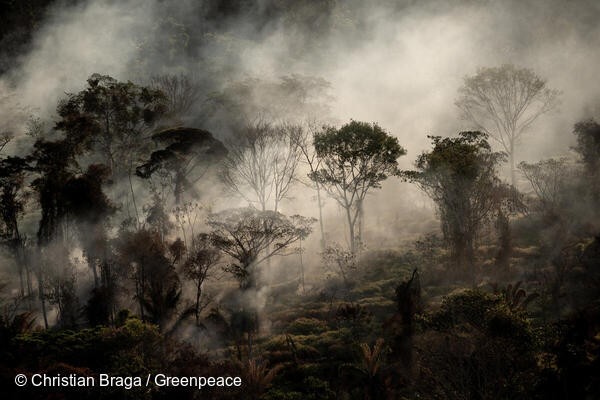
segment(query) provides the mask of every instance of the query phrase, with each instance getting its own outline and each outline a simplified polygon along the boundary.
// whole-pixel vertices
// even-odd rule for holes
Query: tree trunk
[[[202,291],[202,280],[200,279],[198,280],[196,297],[195,310],[196,326],[199,326],[199,318],[200,306],[200,302]]]
[[[94,280],[94,288],[98,288],[99,282],[96,263],[94,259],[91,259],[90,261],[92,268]]]
[[[131,173],[132,167],[130,163],[130,167],[128,173],[129,186],[130,190],[135,213],[136,217],[136,229],[138,229],[140,223],[139,219],[139,215],[136,201],[135,197],[135,193],[131,177]]]
[[[352,220],[350,208],[348,205],[347,207],[345,207],[350,236],[349,241],[350,239],[350,250],[352,254],[355,254],[356,249],[355,240],[354,223],[356,222]]]
[[[472,235],[468,235],[466,239],[465,259],[467,268],[467,277],[472,283],[473,287],[475,287],[475,281],[476,273],[475,269],[474,250],[474,246],[473,239]]]
[[[516,188],[516,177],[515,172],[514,151],[514,142],[515,141],[511,140],[510,145],[510,154],[509,154],[511,173],[511,182],[512,186]]]
[[[19,265],[19,276],[20,292],[20,296],[22,299],[25,295],[25,287],[24,276],[23,265]]]
[[[322,209],[322,204],[321,200],[320,187],[318,183],[316,184],[317,198],[319,213],[319,221],[321,237],[321,241],[320,242],[321,246],[321,250],[324,251],[326,246],[324,230],[323,216]]]
[[[43,287],[43,280],[40,275],[40,278],[38,282],[38,286],[39,296],[41,303],[42,314],[43,316],[45,329],[48,329],[48,323],[46,307],[45,300],[45,295]]]
[[[247,274],[240,280],[240,289],[245,290],[243,291],[252,289],[256,287],[256,269],[253,260],[252,262],[242,267]]]
[[[136,288],[138,292],[138,298],[140,310],[140,316],[142,321],[145,321],[144,307],[143,304],[145,293],[144,289],[145,285],[145,276],[143,264],[140,268],[140,274],[136,282]]]
[[[362,200],[359,200],[357,204],[358,210],[358,229],[357,236],[359,245],[361,242],[362,244],[363,236],[363,230],[364,224],[363,226],[364,221],[363,219],[364,217],[363,204]]]
[[[184,177],[182,173],[183,172],[178,171],[176,172],[175,183],[174,194],[175,200],[175,204],[178,205],[181,203],[181,197],[183,190],[183,181]]]
[[[453,252],[452,256],[455,266],[455,270],[458,276],[464,278],[468,278],[469,272],[470,267],[469,266],[467,245],[467,239],[464,234],[457,234],[453,241]]]
[[[300,249],[299,250],[300,263],[301,281],[302,289],[302,293],[305,294],[305,282],[304,269],[302,253],[302,241],[300,238],[299,245]]]

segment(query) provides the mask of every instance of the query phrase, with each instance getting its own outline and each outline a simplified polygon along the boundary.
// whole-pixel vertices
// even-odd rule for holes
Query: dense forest
[[[594,1],[447,1],[127,0],[1,0],[0,29],[0,394],[3,399],[187,398],[292,400],[297,399],[600,399],[600,91],[596,72],[600,56],[600,5]]]

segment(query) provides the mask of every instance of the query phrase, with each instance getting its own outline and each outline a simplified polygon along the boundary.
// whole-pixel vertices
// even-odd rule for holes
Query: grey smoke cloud
[[[278,3],[266,1],[246,5],[237,16],[215,20],[210,2],[129,0],[123,1],[98,0],[67,7],[59,3],[51,9],[35,37],[31,52],[23,55],[13,70],[2,78],[2,87],[10,87],[20,98],[20,103],[33,108],[43,117],[51,120],[57,101],[67,92],[80,90],[91,73],[98,72],[123,80],[146,81],[151,73],[184,72],[201,78],[207,93],[237,79],[257,77],[267,80],[294,73],[321,77],[332,83],[332,119],[343,122],[353,119],[377,122],[400,140],[409,153],[399,160],[402,168],[410,168],[417,155],[431,145],[426,134],[451,135],[470,126],[458,118],[458,112],[453,103],[464,76],[474,73],[478,67],[510,63],[531,68],[547,79],[550,86],[564,91],[561,112],[539,119],[517,153],[517,160],[534,160],[565,153],[573,142],[571,131],[573,123],[597,110],[600,103],[600,86],[595,85],[600,46],[599,3],[592,1],[512,1],[502,2],[478,1],[330,2],[324,15],[316,13],[314,3],[291,2],[282,7],[295,7],[286,17],[269,19],[264,16]],[[387,182],[383,190],[368,198],[373,210],[384,213],[414,206],[422,200],[412,185]],[[312,214],[314,204],[306,201],[307,209],[296,211]],[[333,201],[328,201],[331,213],[336,213]]]

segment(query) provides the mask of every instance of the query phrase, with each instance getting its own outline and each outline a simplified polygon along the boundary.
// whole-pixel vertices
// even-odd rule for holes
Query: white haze
[[[321,77],[332,83],[333,119],[342,123],[352,119],[376,122],[396,136],[409,153],[400,159],[401,168],[410,168],[418,154],[429,147],[428,134],[446,136],[471,127],[460,119],[453,103],[464,76],[475,73],[478,67],[508,63],[531,68],[548,80],[549,86],[563,91],[563,103],[559,112],[543,117],[535,124],[517,152],[517,160],[534,160],[564,154],[573,142],[572,125],[598,111],[600,91],[596,76],[600,58],[599,2],[590,1],[566,2],[558,1],[512,1],[336,2],[330,19],[331,27],[322,34],[299,30],[298,25],[281,22],[259,26],[251,17],[229,20],[211,37],[212,22],[199,19],[204,3],[189,1],[98,0],[68,7],[59,4],[49,10],[47,17],[35,36],[32,50],[21,57],[15,68],[3,77],[2,87],[10,86],[22,103],[50,122],[57,102],[65,93],[81,90],[87,77],[95,72],[110,75],[118,79],[144,83],[151,73],[183,72],[202,77],[205,72],[216,79],[211,88],[218,88],[235,79],[254,77],[273,79],[294,73]],[[412,185],[390,181],[375,195],[368,198],[367,223],[374,226],[387,215],[400,222],[415,209],[431,209]],[[203,48],[190,51],[215,61],[209,63],[181,54],[171,54],[165,49],[149,52],[148,48],[168,41],[162,28],[166,21],[175,27],[180,20],[190,35],[205,38]],[[315,203],[308,201],[300,210],[297,202],[289,203],[289,209],[301,213],[315,215]],[[339,213],[332,200],[327,200],[328,214],[334,216]],[[258,13],[269,4],[263,0],[255,5]],[[334,222],[330,219],[325,224],[329,231]],[[190,39],[188,47],[198,42]]]

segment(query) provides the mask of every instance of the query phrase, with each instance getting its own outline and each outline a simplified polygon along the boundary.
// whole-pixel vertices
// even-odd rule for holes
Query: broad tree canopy
[[[224,211],[209,215],[208,224],[213,230],[211,234],[212,243],[224,253],[232,257],[236,261],[229,266],[228,270],[233,273],[240,282],[241,288],[248,288],[254,286],[254,268],[263,261],[275,255],[284,255],[296,251],[290,246],[311,234],[314,219],[295,215],[288,217],[276,211],[261,211],[251,207],[224,210]]]
[[[461,111],[464,118],[475,124],[475,128],[486,133],[500,144],[510,158],[512,184],[515,184],[514,146],[538,117],[554,109],[558,103],[559,92],[548,88],[545,80],[536,75],[532,70],[525,68],[519,68],[513,65],[505,64],[500,67],[486,68],[480,68],[474,76],[465,77],[463,86],[459,90],[459,97],[455,103]]]
[[[356,245],[354,226],[361,213],[363,200],[369,190],[381,187],[381,182],[391,176],[396,176],[400,174],[397,163],[397,159],[406,153],[405,149],[401,146],[396,138],[390,135],[375,123],[371,124],[366,122],[352,121],[338,129],[331,127],[324,127],[323,131],[314,135],[314,145],[317,156],[320,161],[319,168],[310,173],[309,177],[323,186],[328,193],[345,209],[350,231],[350,237],[351,251],[355,251]]]
[[[174,190],[175,203],[179,205],[183,191],[190,189],[197,181],[203,178],[209,167],[227,155],[227,148],[209,132],[204,130],[184,127],[165,129],[151,136],[154,142],[163,147],[151,153],[149,160],[136,168],[136,175],[143,178],[150,178],[157,170],[162,169],[170,176]]]
[[[433,146],[432,151],[422,153],[417,159],[415,164],[416,170],[403,172],[405,177],[419,186],[438,206],[444,238],[450,246],[453,260],[457,267],[471,275],[473,264],[473,243],[479,230],[485,222],[490,220],[494,213],[505,206],[513,206],[518,197],[510,187],[501,183],[496,174],[497,165],[506,158],[505,154],[491,151],[486,134],[481,132],[461,132],[457,138],[442,138],[438,136],[430,136]]]

